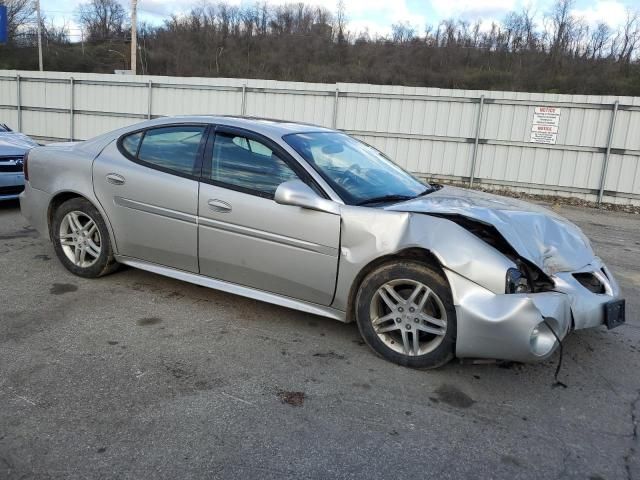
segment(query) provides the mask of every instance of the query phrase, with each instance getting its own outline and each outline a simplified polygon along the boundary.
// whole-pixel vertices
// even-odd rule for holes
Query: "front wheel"
[[[409,261],[400,261],[382,265],[365,277],[359,289],[356,299],[356,319],[363,339],[373,350],[384,358],[400,365],[415,368],[436,368],[449,362],[454,356],[456,329],[456,316],[450,289],[446,280],[440,271],[425,264]]]
[[[68,270],[79,276],[90,278],[100,277],[114,271],[117,267],[113,254],[107,227],[100,213],[90,202],[83,198],[74,198],[61,204],[54,212],[51,227],[54,249],[59,259]]]

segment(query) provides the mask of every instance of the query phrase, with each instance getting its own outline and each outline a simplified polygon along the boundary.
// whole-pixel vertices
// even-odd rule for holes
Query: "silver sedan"
[[[81,142],[34,148],[25,161],[26,188],[20,199],[23,215],[45,236],[50,237],[61,263],[77,276],[99,277],[124,264],[189,282],[347,322],[356,321],[365,342],[385,359],[410,367],[433,368],[459,357],[530,361],[548,358],[571,330],[605,325],[611,329],[624,321],[624,304],[612,273],[593,252],[589,242],[578,227],[547,209],[519,201],[449,186],[428,185],[401,169],[377,150],[345,134],[317,126],[260,119],[196,116],[156,119]]]

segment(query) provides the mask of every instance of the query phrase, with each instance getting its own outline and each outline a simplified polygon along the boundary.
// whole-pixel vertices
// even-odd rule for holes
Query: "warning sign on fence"
[[[560,108],[554,107],[535,107],[532,124],[530,141],[533,143],[556,144],[560,117]]]

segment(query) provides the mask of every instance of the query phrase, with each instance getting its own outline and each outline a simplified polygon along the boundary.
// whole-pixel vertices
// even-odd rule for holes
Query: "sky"
[[[441,20],[453,17],[474,21],[481,18],[487,27],[494,21],[501,21],[507,12],[521,9],[527,6],[541,18],[549,9],[554,0],[344,0],[349,30],[355,34],[368,30],[371,35],[389,35],[391,24],[397,22],[408,22],[416,27],[418,33],[422,35],[426,24],[436,26]],[[589,24],[595,24],[599,21],[605,21],[615,28],[623,22],[627,8],[640,8],[637,0],[575,0],[574,14],[583,18]],[[160,25],[168,14],[186,12],[202,0],[138,0],[138,20]],[[80,31],[75,19],[75,9],[84,0],[41,0],[41,6],[44,16],[58,25],[67,24],[73,39],[79,39]],[[338,0],[310,0],[305,3],[323,6],[334,11]],[[248,3],[253,4],[255,0],[227,0],[227,3],[238,4]],[[295,0],[267,0],[269,4],[295,3]],[[119,0],[128,10],[130,1]]]

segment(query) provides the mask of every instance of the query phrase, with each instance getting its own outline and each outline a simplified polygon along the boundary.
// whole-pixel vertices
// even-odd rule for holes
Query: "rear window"
[[[132,134],[122,138],[121,145],[122,149],[132,157],[152,167],[181,174],[195,175],[195,170],[198,159],[199,150],[206,128],[205,126],[191,125],[180,125],[154,128]]]

